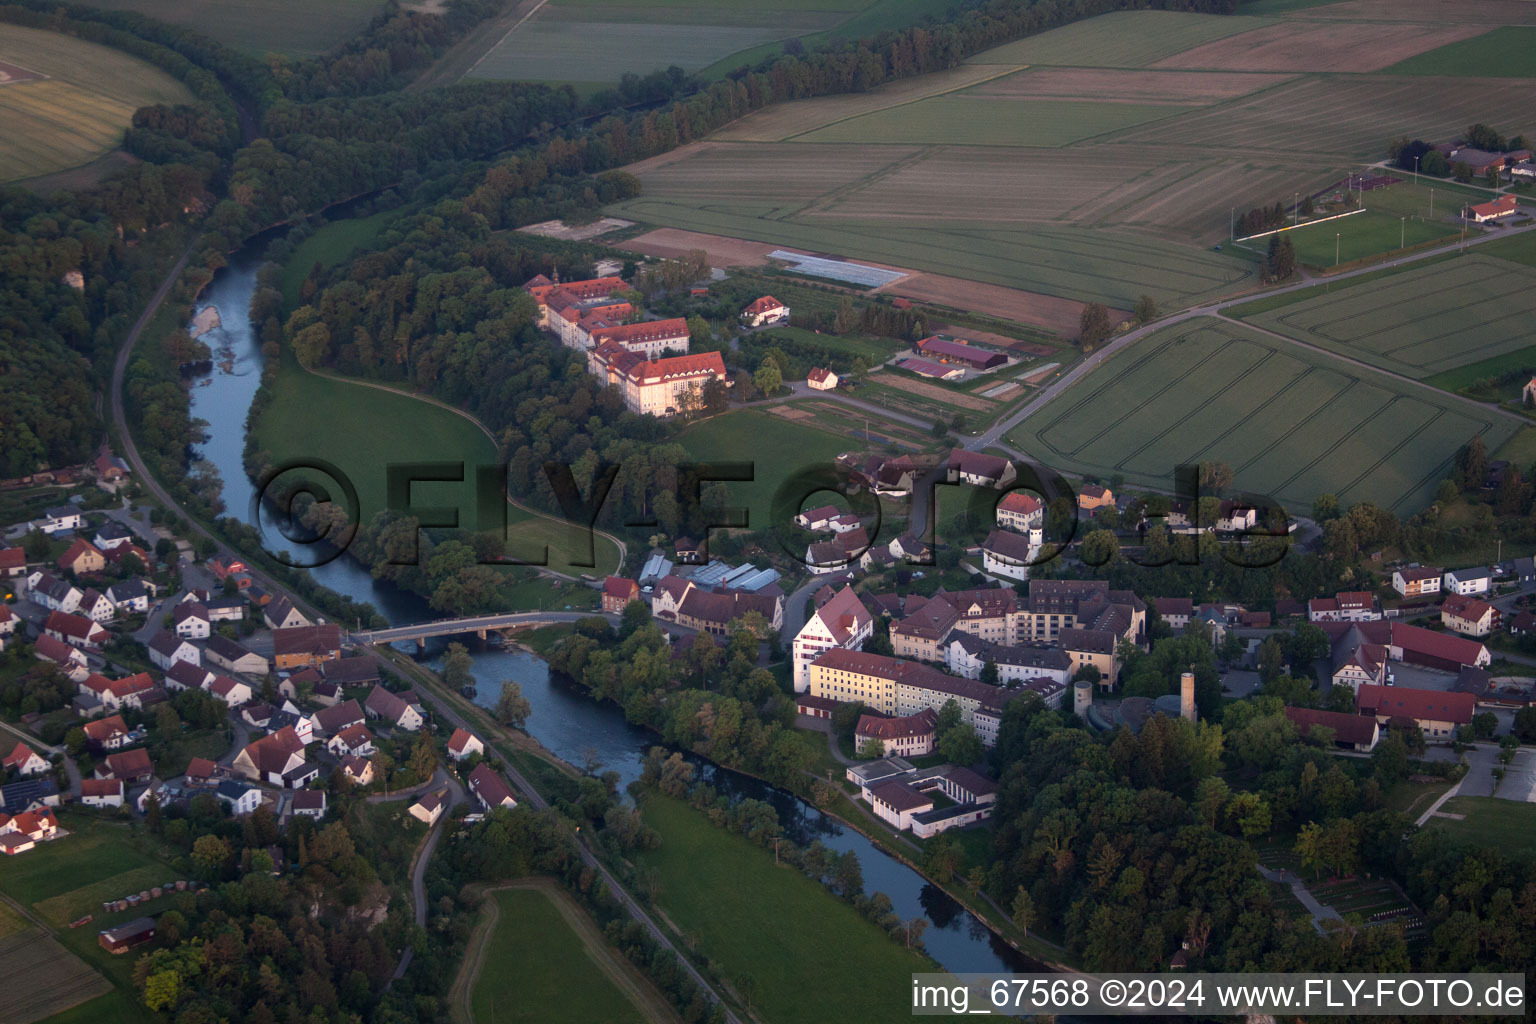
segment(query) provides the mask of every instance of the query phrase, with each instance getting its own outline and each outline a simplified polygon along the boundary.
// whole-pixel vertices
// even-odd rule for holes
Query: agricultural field
[[[487,894],[487,932],[477,935],[466,958],[467,1007],[457,1007],[459,1020],[571,1024],[601,1021],[617,1024],[645,1024],[648,1020],[674,1021],[668,1005],[616,951],[607,945],[593,921],[555,882],[531,879]],[[657,1016],[642,1012],[638,1004],[661,1011]],[[516,963],[517,970],[502,969]]]
[[[1107,477],[1119,474],[1139,486],[1165,486],[1176,465],[1218,460],[1233,466],[1236,488],[1269,495],[1296,508],[1306,507],[1318,493],[1334,492],[1345,505],[1367,500],[1398,510],[1421,507],[1459,447],[1480,434],[1492,451],[1514,433],[1514,421],[1460,401],[1267,338],[1236,324],[1201,318],[1163,330],[1117,356],[1015,430],[1008,440],[1015,447],[1056,470]]]
[[[1307,17],[1372,22],[1411,21],[1445,24],[1475,23],[1493,25],[1536,25],[1536,9],[1526,0],[1345,0],[1345,2],[1327,4],[1307,12]]]
[[[1484,78],[1536,78],[1536,27],[1509,27],[1495,30],[1470,38],[1464,38],[1399,62],[1388,69],[1390,73],[1408,75],[1443,76],[1462,76]]]
[[[836,1006],[839,1020],[888,1021],[909,1016],[910,974],[933,969],[929,959],[899,946],[821,886],[794,871],[773,867],[773,854],[712,825],[705,817],[682,802],[657,795],[646,799],[642,809],[647,823],[662,833],[661,847],[636,856],[643,869],[655,873],[658,907],[733,990],[750,992],[750,1003],[761,1019],[790,1024],[826,1021],[828,1006]]]
[[[1479,26],[1418,24],[1385,24],[1373,26],[1368,34],[1335,23],[1289,20],[1201,45],[1157,62],[1156,67],[1240,71],[1373,72],[1443,44],[1479,34]]]
[[[62,34],[7,24],[0,36],[0,140],[0,182],[33,177],[89,163],[119,145],[136,109],[147,104],[192,102],[191,94],[179,81],[151,65],[116,50]]]
[[[1315,288],[1310,299],[1246,318],[1247,322],[1405,376],[1424,380],[1460,367],[1523,351],[1531,346],[1530,321],[1536,310],[1536,271],[1474,253],[1447,264],[1409,270],[1365,287],[1352,287],[1320,294]]]
[[[1159,11],[1134,11],[1111,13],[991,49],[970,59],[971,63],[1137,68],[1146,66],[1201,44],[1266,26],[1268,19],[1239,16],[1225,16]]]
[[[258,55],[270,52],[295,56],[311,56],[326,52],[360,32],[384,6],[383,0],[327,0],[323,4],[306,0],[112,0],[93,0],[91,6],[114,10],[128,10],[190,28],[226,45]]]

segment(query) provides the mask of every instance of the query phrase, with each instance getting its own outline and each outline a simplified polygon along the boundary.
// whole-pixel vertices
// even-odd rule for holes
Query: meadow
[[[0,84],[0,174],[0,182],[37,176],[87,163],[119,145],[136,109],[147,104],[192,102],[191,94],[180,82],[155,67],[119,51],[62,34],[8,24],[0,35],[0,60],[44,77]]]
[[[910,1015],[910,974],[935,968],[928,959],[899,946],[821,886],[791,869],[774,867],[773,854],[712,825],[705,817],[679,801],[653,794],[643,805],[645,820],[663,834],[660,848],[636,856],[644,871],[653,872],[659,887],[654,901],[726,983],[739,993],[750,992],[749,1004],[760,1018],[782,1024],[819,1023],[828,1019],[828,1007],[836,1007],[836,1019],[854,1021],[896,1020]]]
[[[1246,317],[1248,322],[1396,373],[1422,380],[1457,368],[1521,352],[1531,346],[1530,318],[1536,311],[1536,271],[1473,252],[1448,264],[1410,269],[1370,285],[1320,293],[1314,290],[1310,299]]]
[[[449,409],[391,390],[305,372],[286,351],[272,389],[272,399],[253,428],[258,443],[276,462],[318,455],[331,461],[350,476],[357,489],[362,520],[366,522],[386,507],[386,465],[404,462],[465,462],[466,483],[426,483],[413,486],[412,501],[421,506],[437,505],[458,509],[460,524],[472,529],[477,520],[472,467],[498,464],[497,448],[473,421]],[[596,568],[573,564],[572,530],[564,522],[508,508],[508,555],[537,559],[548,545],[549,568],[562,572],[603,574],[616,568],[620,555],[611,540],[595,537]],[[326,438],[318,453],[312,439]]]
[[[1536,28],[1525,26],[1511,26],[1497,29],[1468,39],[1459,40],[1402,61],[1388,69],[1391,74],[1439,76],[1461,76],[1483,78],[1536,78]]]
[[[858,442],[844,434],[835,434],[767,411],[748,407],[702,421],[683,430],[676,439],[693,459],[703,462],[752,462],[755,476],[752,482],[726,482],[730,506],[746,509],[752,529],[764,529],[793,515],[798,509],[777,521],[773,515],[774,496],[783,482],[798,472],[831,466],[837,455],[855,447]]]
[[[269,52],[297,56],[316,55],[327,51],[361,31],[384,6],[383,0],[327,0],[323,4],[306,0],[93,0],[92,6],[115,10],[130,10],[174,24],[183,25],[231,47],[259,55]]]
[[[1123,476],[1134,484],[1165,487],[1176,465],[1219,460],[1233,467],[1236,488],[1268,495],[1298,508],[1307,506],[1318,493],[1334,492],[1345,505],[1368,500],[1399,511],[1422,506],[1459,448],[1479,433],[1493,450],[1514,432],[1514,423],[1465,403],[1263,337],[1235,324],[1200,318],[1159,332],[1121,353],[1020,426],[1008,439],[1015,447],[1059,471]]]
[[[1536,857],[1536,806],[1493,797],[1453,797],[1442,806],[1442,811],[1465,816],[1461,819],[1433,818],[1427,827],[1443,830],[1456,842],[1496,848],[1509,857]]]
[[[296,247],[284,267],[281,285],[286,307],[291,311],[301,304],[300,295],[303,282],[317,263],[324,268],[336,266],[357,251],[371,248],[399,211],[385,211],[370,216],[340,219],[322,225]]]
[[[491,933],[476,955],[478,972],[468,1001],[475,1022],[495,1021],[534,1024],[586,1024],[597,1020],[614,1024],[643,1024],[648,1020],[615,981],[615,975],[634,985],[621,955],[607,946],[591,921],[557,885],[502,888],[486,895],[495,904]]]

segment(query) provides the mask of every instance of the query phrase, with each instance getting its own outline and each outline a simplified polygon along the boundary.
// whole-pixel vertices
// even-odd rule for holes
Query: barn
[[[1007,356],[1002,353],[972,346],[967,340],[937,335],[933,335],[916,343],[915,348],[926,356],[944,363],[955,363],[977,370],[988,370],[1007,363]]]

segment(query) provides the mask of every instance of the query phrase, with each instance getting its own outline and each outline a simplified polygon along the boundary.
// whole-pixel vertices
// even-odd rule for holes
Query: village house
[[[244,621],[249,605],[243,597],[233,595],[225,596],[221,595],[210,598],[202,602],[211,623]]]
[[[348,756],[341,759],[340,770],[346,778],[356,785],[365,786],[372,784],[374,776],[374,770],[371,760],[356,756]]]
[[[1115,507],[1115,497],[1110,489],[1096,484],[1086,484],[1079,493],[1079,510],[1086,512],[1092,512],[1102,508]]]
[[[300,789],[319,774],[318,766],[307,762],[304,755],[305,745],[292,727],[286,727],[246,745],[236,757],[232,765],[234,771],[255,782],[265,782],[286,788]]]
[[[252,813],[261,805],[262,799],[260,790],[253,786],[231,779],[223,779],[214,787],[214,794],[221,803],[228,807],[232,816],[239,817]]]
[[[1400,687],[1364,686],[1357,694],[1357,710],[1362,715],[1373,716],[1380,725],[1412,724],[1423,730],[1426,740],[1451,741],[1458,726],[1470,724],[1476,709],[1475,698],[1471,693],[1448,692]]]
[[[854,732],[855,750],[862,755],[871,749],[877,750],[879,756],[922,757],[933,752],[938,717],[934,709],[928,708],[914,715],[896,718],[865,714],[860,716]]]
[[[191,689],[205,689],[216,675],[202,666],[185,660],[177,660],[164,673],[164,682],[167,689],[179,692]]]
[[[58,832],[58,823],[51,810],[41,809],[24,811],[8,818],[0,814],[0,851],[8,855],[16,855],[34,848],[37,843],[54,839]]]
[[[517,807],[517,802],[505,780],[485,762],[480,762],[469,775],[467,782],[469,790],[486,811],[492,811],[499,807],[513,808]]]
[[[1435,631],[1401,622],[1378,621],[1358,623],[1324,623],[1319,626],[1330,639],[1337,664],[1341,658],[1340,651],[1353,651],[1362,644],[1374,644],[1384,648],[1391,660],[1449,672],[1460,672],[1464,667],[1485,668],[1491,663],[1491,655],[1486,645],[1474,639]]]
[[[349,755],[354,756],[371,757],[375,751],[374,738],[371,732],[363,724],[356,724],[342,730],[327,741],[326,748],[333,756],[339,757]]]
[[[95,777],[102,779],[117,779],[127,783],[145,783],[154,775],[153,765],[147,751],[144,747],[110,753],[95,767]]]
[[[857,650],[873,635],[873,618],[850,586],[834,592],[830,587],[821,588],[812,598],[816,608],[791,642],[794,690],[799,694],[809,689],[809,669],[812,662],[824,652],[834,649]]]
[[[33,653],[35,658],[55,664],[63,674],[72,681],[77,683],[89,676],[88,660],[84,652],[46,633],[37,637],[33,644]]]
[[[91,539],[95,547],[100,551],[104,553],[109,550],[120,546],[132,544],[134,536],[131,530],[118,521],[109,519],[96,529]]]
[[[12,579],[25,576],[27,572],[27,562],[24,548],[19,546],[9,547],[0,545],[0,579]]]
[[[315,733],[325,736],[334,736],[346,729],[366,722],[366,713],[356,699],[349,700],[324,708],[310,716],[309,720]]]
[[[116,618],[118,611],[117,607],[109,598],[94,587],[89,587],[82,594],[76,613],[85,617],[97,623],[106,623]]]
[[[73,505],[63,505],[47,509],[41,519],[35,525],[44,533],[51,535],[81,529],[84,525],[84,518],[79,508]]]
[[[1325,729],[1331,732],[1334,746],[1359,752],[1367,753],[1374,749],[1380,738],[1380,727],[1376,719],[1368,715],[1353,714],[1288,706],[1284,710],[1285,715],[1296,727],[1299,734],[1304,738],[1311,737],[1313,729]]]
[[[179,661],[184,661],[196,666],[201,665],[201,651],[188,640],[177,636],[169,631],[161,630],[153,636],[147,646],[151,662],[164,672],[169,672],[174,664]]]
[[[1192,598],[1170,598],[1160,597],[1154,599],[1154,605],[1162,621],[1176,632],[1181,632],[1188,626],[1195,612]]]
[[[1413,598],[1439,593],[1441,589],[1442,574],[1440,569],[1431,567],[1406,567],[1395,570],[1392,577],[1393,589],[1406,598]]]
[[[124,614],[145,613],[149,610],[151,595],[150,587],[142,579],[135,578],[112,584],[105,594],[117,611]]]
[[[83,779],[81,783],[81,792],[80,801],[82,805],[97,808],[114,808],[123,806],[125,794],[125,782],[121,779]]]
[[[0,604],[0,650],[3,650],[3,638],[14,634],[19,619],[11,610],[8,605]]]
[[[44,624],[44,634],[76,647],[98,648],[111,639],[111,634],[98,623],[86,617],[77,614],[54,611],[49,614]]]
[[[790,317],[790,308],[786,306],[771,296],[765,295],[755,300],[742,310],[741,319],[745,326],[754,328],[787,322]]]
[[[106,561],[102,552],[88,541],[82,538],[76,538],[64,554],[56,560],[56,564],[61,571],[72,572],[78,576],[98,573],[105,569]]]
[[[1004,530],[992,530],[982,545],[983,571],[988,575],[1005,577],[1016,580],[1028,580],[1030,566],[1036,563],[1040,555],[1043,543],[1043,533],[1036,527],[1025,534]]]
[[[394,694],[379,685],[375,685],[364,702],[364,708],[369,717],[376,717],[390,726],[412,732],[420,729],[424,721],[414,693],[410,691],[404,691],[403,696]]]
[[[207,691],[231,707],[238,707],[252,700],[254,696],[254,692],[248,684],[226,675],[217,675],[206,687]]]
[[[1033,494],[1020,490],[1015,490],[1006,494],[996,506],[995,515],[997,527],[1022,533],[1028,533],[1043,526],[1044,506],[1040,499]]]
[[[241,644],[221,635],[215,634],[210,636],[205,647],[205,653],[208,663],[226,671],[255,676],[265,676],[269,671],[268,659],[252,652]]]
[[[1387,680],[1387,665],[1391,657],[1390,649],[1383,645],[1351,640],[1335,645],[1331,677],[1334,686],[1343,686],[1355,691],[1366,685],[1384,685]]]
[[[475,754],[483,754],[485,749],[482,741],[472,734],[461,728],[456,728],[451,736],[447,746],[449,756],[455,761],[461,761]]]
[[[1332,598],[1312,598],[1308,604],[1308,618],[1312,623],[1335,622],[1365,622],[1382,620],[1382,612],[1374,595],[1368,591],[1340,592]]]
[[[630,601],[639,599],[641,589],[636,581],[617,576],[609,576],[605,579],[602,597],[602,609],[605,613],[620,614]]]
[[[83,591],[49,573],[39,570],[31,573],[27,579],[28,597],[31,602],[45,609],[73,613],[78,609]]]
[[[413,817],[431,826],[435,825],[445,809],[445,800],[444,793],[440,791],[426,794],[421,797],[408,808],[408,813]]]
[[[1489,636],[1500,628],[1501,614],[1497,608],[1482,600],[1450,593],[1441,604],[1441,622],[1447,628],[1465,636],[1480,637]]]
[[[946,465],[949,481],[981,487],[1006,488],[1017,480],[1017,470],[1011,461],[1002,457],[957,448],[951,450]]]
[[[176,606],[172,613],[173,632],[179,637],[190,640],[207,639],[211,630],[208,609],[198,601],[184,601]]]
[[[340,658],[340,629],[335,623],[279,628],[273,630],[274,666],[280,670],[301,668]]]
[[[807,385],[811,390],[825,391],[837,389],[839,382],[839,375],[827,368],[814,367],[807,373]]]
[[[267,628],[274,630],[299,628],[312,625],[309,619],[305,616],[285,597],[277,597],[263,609],[263,621]]]
[[[50,765],[46,758],[23,742],[19,741],[3,762],[4,768],[14,771],[21,776],[39,775],[49,771]]]
[[[1473,567],[1446,571],[1443,578],[1443,588],[1446,593],[1465,596],[1489,592],[1493,573],[1486,567]]]
[[[326,793],[322,790],[301,790],[294,795],[291,808],[292,814],[306,816],[318,819],[324,817],[327,810],[327,800]]]
[[[315,669],[324,681],[338,684],[344,687],[370,685],[381,681],[377,662],[372,658],[365,655],[341,657],[321,663]]]

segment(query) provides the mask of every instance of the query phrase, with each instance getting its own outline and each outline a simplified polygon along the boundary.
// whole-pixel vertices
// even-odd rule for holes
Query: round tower
[[[1197,716],[1195,697],[1195,677],[1193,671],[1187,671],[1181,674],[1180,691],[1180,713],[1183,718],[1192,723],[1196,722]]]
[[[1093,684],[1085,680],[1079,680],[1073,684],[1073,702],[1074,714],[1085,719],[1092,704],[1093,696]]]

